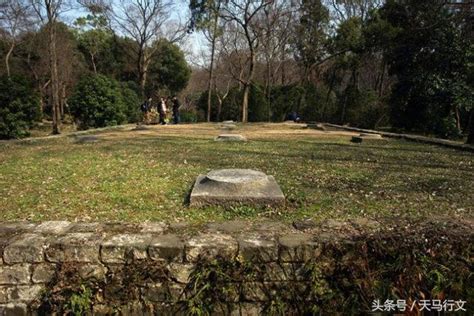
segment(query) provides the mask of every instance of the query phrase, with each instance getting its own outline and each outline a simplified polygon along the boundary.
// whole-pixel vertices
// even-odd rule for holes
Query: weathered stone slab
[[[8,266],[4,265],[0,267],[0,284],[3,285],[30,284],[30,264],[16,264],[18,265]]]
[[[36,233],[50,234],[54,234],[56,235],[65,233],[68,229],[72,227],[74,225],[70,222],[66,221],[45,221],[36,227],[33,232]]]
[[[33,269],[32,279],[33,283],[48,283],[56,273],[56,265],[47,263],[41,263],[43,264],[35,265]]]
[[[24,316],[28,315],[28,309],[26,304],[22,303],[7,303],[9,304],[0,305],[0,315],[5,316]]]
[[[34,300],[37,299],[45,288],[45,286],[43,285],[35,284],[37,285],[22,286],[18,286],[8,289],[8,298],[10,302],[22,302],[29,303]]]
[[[167,224],[160,222],[147,222],[139,225],[139,228],[138,228],[141,233],[148,233],[159,234],[163,234],[167,228]]]
[[[267,262],[274,261],[278,260],[278,249],[277,244],[273,241],[266,239],[258,235],[246,234],[240,236],[237,238],[239,246],[239,257],[247,261],[252,261]]]
[[[94,143],[98,142],[101,139],[97,136],[93,135],[86,135],[84,136],[76,136],[74,142],[77,144]]]
[[[353,136],[350,142],[359,143],[363,142],[363,140],[380,140],[384,138],[381,135],[377,134],[362,133],[358,136]]]
[[[226,120],[221,123],[225,124],[232,124],[235,122],[232,120]]]
[[[99,249],[101,240],[102,240],[101,236],[94,233],[69,233],[52,242],[46,252],[47,260],[51,262],[99,262]]]
[[[322,131],[327,131],[327,129],[323,124],[317,123],[309,123],[306,125],[307,127],[308,128],[314,129]]]
[[[142,124],[137,125],[134,129],[133,127],[132,131],[146,131],[151,129],[147,126]]]
[[[237,127],[237,125],[233,124],[223,124],[222,126],[221,124],[221,129],[223,130],[232,131],[230,130],[235,130]]]
[[[237,134],[221,134],[215,138],[215,141],[232,142],[246,142],[247,140],[247,138],[241,135]]]
[[[38,263],[44,261],[44,250],[46,246],[47,240],[46,238],[39,234],[27,233],[29,234],[20,235],[16,237],[11,240],[10,244],[5,247],[3,256],[5,263],[9,264],[26,262],[31,263]]]
[[[267,206],[279,206],[284,205],[285,201],[283,193],[272,176],[268,176],[261,172],[247,169],[224,169],[212,171],[206,175],[198,176],[190,196],[190,206],[218,205],[226,205],[245,204]]]
[[[106,267],[101,264],[86,264],[79,267],[78,272],[82,279],[87,280],[93,279],[100,280],[104,279],[106,275],[107,271]]]
[[[279,238],[279,258],[281,262],[303,262],[311,260],[316,258],[320,256],[322,249],[322,244],[313,241],[313,236],[309,234],[287,234]]]
[[[8,235],[21,233],[31,231],[36,225],[37,224],[26,222],[15,222],[11,223],[9,222],[5,222],[0,225],[0,235]]]
[[[184,244],[180,238],[175,235],[169,234],[167,235],[155,236],[150,242],[148,250],[150,257],[152,260],[168,262],[181,262],[183,259],[184,248]]]
[[[202,258],[206,259],[210,259],[218,257],[224,257],[228,259],[232,259],[236,257],[238,249],[238,243],[232,236],[221,234],[201,234],[188,240],[185,245],[185,253],[186,259],[190,262],[195,262]]]
[[[147,259],[147,249],[152,239],[152,236],[148,234],[121,234],[109,237],[105,239],[101,246],[101,257],[103,262],[110,263],[124,263],[128,257],[135,259]]]
[[[187,284],[189,280],[189,278],[195,266],[194,264],[193,264],[172,263],[168,266],[169,271],[170,271],[172,276],[176,281],[180,283]]]

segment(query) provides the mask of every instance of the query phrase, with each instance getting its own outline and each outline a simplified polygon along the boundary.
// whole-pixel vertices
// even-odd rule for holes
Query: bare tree
[[[292,28],[295,16],[295,10],[290,2],[282,0],[278,0],[263,9],[264,14],[260,16],[261,22],[260,24],[262,29],[260,32],[261,38],[262,53],[265,63],[264,83],[265,81],[265,94],[268,102],[270,105],[270,90],[275,80],[275,76],[282,68],[287,56],[288,44],[293,33]],[[268,119],[270,120],[271,116],[271,104],[269,107]]]
[[[210,24],[204,28],[204,34],[206,38],[209,42],[211,47],[211,53],[209,70],[208,89],[207,112],[207,122],[210,122],[211,118],[211,106],[212,88],[214,71],[214,67],[216,46],[217,39],[220,33],[218,28],[219,24],[219,19],[222,2],[222,0],[210,0],[209,16],[209,20]]]
[[[332,9],[334,20],[338,23],[342,22],[353,17],[360,17],[363,21],[367,18],[370,11],[374,9],[379,8],[385,3],[385,0],[325,0],[325,4]]]
[[[144,95],[147,78],[148,68],[159,46],[153,44],[161,37],[167,37],[172,42],[178,41],[185,34],[184,28],[177,27],[172,30],[165,33],[163,27],[165,22],[169,20],[172,1],[162,0],[121,0],[109,5],[108,14],[112,23],[116,26],[126,35],[135,40],[137,44],[136,51],[136,60],[138,81],[143,95]]]
[[[259,43],[259,36],[258,32],[261,28],[258,24],[258,14],[266,7],[270,5],[274,1],[256,0],[229,0],[224,4],[222,11],[222,18],[230,23],[234,23],[240,30],[246,41],[248,52],[247,58],[248,62],[248,69],[246,77],[239,78],[243,86],[244,90],[242,104],[242,122],[246,123],[248,120],[248,102],[250,89],[255,71],[256,54]]]
[[[6,70],[9,78],[11,74],[10,67],[10,58],[15,48],[18,43],[20,34],[30,28],[32,24],[32,13],[30,3],[24,0],[13,0],[0,3],[0,26],[2,29],[9,46],[5,59]]]
[[[58,61],[56,43],[57,45],[56,28],[59,16],[63,11],[67,4],[67,0],[30,0],[32,7],[38,16],[43,25],[45,25],[48,31],[49,64],[50,68],[50,78],[52,114],[53,127],[52,134],[60,134],[61,117],[60,98],[60,87],[58,71]]]

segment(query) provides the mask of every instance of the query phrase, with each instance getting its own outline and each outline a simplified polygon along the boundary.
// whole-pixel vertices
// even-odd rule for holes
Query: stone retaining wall
[[[57,221],[38,223],[0,223],[0,315],[30,315],[41,309],[48,314],[48,307],[53,311],[60,293],[76,292],[79,297],[85,293],[80,290],[82,284],[91,284],[95,286],[93,302],[90,306],[94,314],[101,315],[119,313],[123,315],[177,313],[175,308],[188,307],[198,295],[195,288],[200,279],[193,273],[199,265],[200,273],[213,272],[219,269],[215,263],[218,258],[239,264],[240,270],[248,262],[253,272],[245,278],[236,277],[225,282],[239,286],[230,287],[224,299],[222,314],[257,315],[263,302],[268,301],[275,292],[294,287],[301,289],[298,296],[312,291],[315,281],[309,277],[305,262],[318,260],[318,273],[329,275],[335,270],[336,257],[330,255],[326,243],[342,243],[350,246],[354,238],[368,232],[377,232],[380,228],[380,223],[366,220],[356,220],[349,222],[328,221],[322,225],[315,225],[311,222],[300,222],[289,225],[273,222],[242,222],[238,221],[192,227],[179,224],[171,225],[160,223],[126,224],[122,223],[76,223]],[[473,226],[470,222],[465,228],[471,239]],[[359,259],[355,256],[342,256],[344,262]],[[385,229],[391,230],[390,225],[384,223]]]
[[[402,139],[429,144],[442,146],[459,150],[474,152],[474,145],[464,144],[459,142],[442,139],[437,138],[406,134],[402,134],[387,132],[365,129],[350,127],[327,123],[324,123],[323,125],[334,128],[364,133],[369,133],[378,134],[386,137]]]

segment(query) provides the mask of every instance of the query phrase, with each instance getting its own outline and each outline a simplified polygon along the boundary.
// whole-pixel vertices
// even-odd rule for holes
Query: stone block
[[[32,279],[33,283],[47,283],[52,279],[56,272],[56,265],[54,264],[47,263],[44,263],[33,266],[33,270]]]
[[[15,264],[17,265],[10,266],[4,265],[0,267],[0,284],[5,285],[28,284],[30,283],[30,264]]]
[[[121,263],[126,262],[127,258],[140,260],[141,259],[147,259],[147,249],[152,239],[152,235],[144,234],[120,234],[118,235],[110,236],[103,241],[101,245],[101,258],[103,262],[110,263]]]
[[[57,235],[66,233],[73,225],[71,222],[65,221],[45,221],[37,226],[34,230],[33,233],[52,234]]]
[[[20,235],[12,239],[8,245],[4,249],[3,258],[6,264],[21,263],[39,263],[44,261],[44,251],[47,245],[47,239],[41,235],[37,234],[28,233],[26,234]]]
[[[74,223],[70,229],[69,228],[68,233],[101,233],[104,229],[104,227],[102,223],[92,222],[93,223],[85,222],[77,222],[79,223]]]
[[[33,230],[36,225],[36,224],[28,222],[4,222],[0,227],[0,235],[18,234],[19,233],[29,232]]]
[[[266,301],[268,298],[263,283],[257,282],[247,282],[242,284],[242,294],[244,298],[246,301],[255,302],[259,302]]]
[[[167,302],[175,302],[184,299],[184,287],[176,284],[170,284],[157,283],[146,286],[143,290],[142,296],[145,302],[151,302],[156,303]]]
[[[314,241],[312,235],[308,234],[287,234],[279,238],[279,260],[283,262],[305,262],[316,258],[320,256],[322,249],[322,245],[319,243]]]
[[[262,236],[258,235],[246,234],[247,235],[242,235],[237,238],[239,245],[239,257],[247,261],[252,261],[267,262],[274,261],[278,260],[278,248],[277,244],[273,241],[266,239]]]
[[[166,231],[167,227],[167,224],[160,222],[147,222],[145,223],[139,224],[138,229],[141,233],[142,233],[149,234],[147,233],[156,234],[162,234]]]
[[[244,136],[237,134],[221,134],[215,138],[215,141],[224,142],[246,142],[247,140],[248,139]]]
[[[196,265],[192,264],[172,263],[168,265],[168,270],[170,271],[172,278],[178,282],[183,284],[187,284],[190,276]]]
[[[99,141],[101,139],[97,136],[93,135],[87,135],[83,136],[76,136],[74,142],[74,143],[78,144],[95,143]]]
[[[44,290],[46,286],[37,284],[35,285],[19,286],[8,288],[8,298],[10,302],[24,302],[29,303],[39,298]]]
[[[227,259],[232,260],[236,257],[238,250],[238,243],[232,236],[221,234],[201,234],[188,240],[185,244],[185,256],[187,261],[191,262],[195,262],[201,259],[210,259],[218,257],[222,257]]]
[[[8,303],[8,288],[10,287],[4,286],[0,286],[0,304],[3,304]],[[1,312],[0,315],[2,315]]]
[[[366,133],[362,133],[358,136],[353,136],[351,140],[351,142],[356,143],[361,143],[365,140],[381,140],[384,138],[379,134],[372,134]]]
[[[251,303],[242,303],[240,304],[236,304],[234,308],[232,310],[230,315],[233,316],[243,316],[241,315],[250,316],[258,316],[262,314],[262,309],[260,305],[259,304]]]
[[[223,205],[237,205],[244,204],[249,205],[272,206],[281,206],[285,204],[285,198],[280,188],[272,176],[268,176],[261,172],[247,169],[222,169],[212,171],[205,175],[198,176],[191,193],[190,202],[190,206]]]
[[[84,264],[86,265],[82,265],[78,268],[78,272],[81,278],[85,280],[95,279],[96,280],[102,280],[106,277],[107,271],[107,269],[104,265],[100,264]]]
[[[1,304],[0,307],[0,315],[3,316],[27,316],[28,314],[28,308],[26,304],[22,303],[10,303],[6,304]]]
[[[102,239],[101,236],[94,233],[68,233],[54,241],[53,240],[46,252],[46,257],[49,262],[84,262],[88,263],[93,262],[98,262],[99,260],[100,243]]]
[[[182,262],[183,258],[184,248],[184,244],[180,238],[175,235],[169,234],[167,235],[154,236],[150,242],[148,251],[151,259],[153,260],[167,262]]]
[[[251,229],[252,225],[252,223],[248,221],[238,220],[233,220],[229,221],[221,222],[216,222],[210,223],[206,225],[206,230],[210,232],[219,232],[227,234],[231,234],[238,233]]]

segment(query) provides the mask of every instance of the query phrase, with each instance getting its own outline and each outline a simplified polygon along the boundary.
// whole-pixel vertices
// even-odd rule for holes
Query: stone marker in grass
[[[134,129],[133,127],[132,131],[144,131],[149,130],[151,129],[147,126],[142,124],[137,125]]]
[[[362,143],[364,139],[365,140],[379,140],[383,139],[381,135],[378,134],[362,133],[358,136],[353,136],[351,140],[351,142],[358,143]]]
[[[215,138],[215,141],[220,141],[237,142],[243,142],[247,141],[247,138],[241,135],[237,134],[221,134]]]
[[[255,206],[280,206],[285,204],[285,198],[283,193],[273,177],[258,171],[247,169],[223,169],[211,171],[206,175],[199,175],[194,185],[190,198],[190,206],[221,205],[226,206],[233,205],[239,205],[241,204]]]
[[[78,144],[91,143],[95,143],[99,141],[101,139],[97,136],[93,135],[87,135],[83,136],[76,136],[74,142]]]

